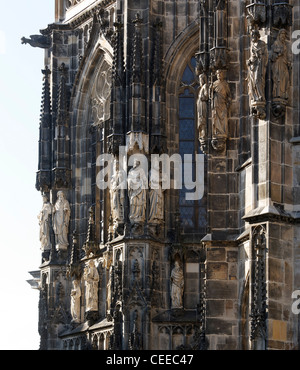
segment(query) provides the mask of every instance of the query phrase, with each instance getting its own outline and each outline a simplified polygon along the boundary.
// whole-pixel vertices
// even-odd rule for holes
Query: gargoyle
[[[51,45],[51,41],[50,37],[42,35],[30,35],[30,39],[28,38],[22,37],[21,39],[21,43],[24,44],[29,44],[33,47],[45,48],[49,48]]]

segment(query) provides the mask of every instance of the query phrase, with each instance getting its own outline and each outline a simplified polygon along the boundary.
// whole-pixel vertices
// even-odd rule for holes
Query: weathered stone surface
[[[57,0],[55,20],[35,38],[31,37],[31,45],[45,48],[45,68],[41,110],[37,188],[49,200],[47,216],[40,218],[42,253],[40,281],[34,281],[40,290],[40,320],[41,349],[97,349],[128,350],[203,348],[203,334],[209,350],[252,349],[265,344],[267,349],[299,349],[299,333],[298,316],[291,312],[293,291],[299,289],[300,269],[300,215],[299,57],[289,58],[288,51],[296,40],[293,34],[299,23],[299,0],[290,6],[259,2],[178,0],[68,1]],[[167,168],[151,167],[153,154],[177,156],[178,162],[170,161],[170,188],[162,188],[162,179],[169,176]],[[56,219],[49,209],[55,205],[59,191],[63,191],[69,205],[60,214],[69,217]],[[114,172],[104,166],[111,159],[115,162]],[[61,227],[60,238],[53,230],[54,223]],[[113,186],[100,189],[106,180],[112,180]],[[200,197],[187,199],[187,191]],[[204,331],[201,336],[196,335],[201,324]],[[134,167],[133,154],[139,156]],[[187,162],[183,154],[193,155]],[[88,270],[89,263],[94,266],[93,273]],[[200,184],[196,194],[194,183]],[[258,339],[260,333],[266,333],[264,338]],[[182,178],[183,186],[176,187]]]

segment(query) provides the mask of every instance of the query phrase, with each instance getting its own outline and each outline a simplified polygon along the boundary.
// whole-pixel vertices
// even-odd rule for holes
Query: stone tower
[[[36,187],[43,197],[43,206],[39,216],[41,245],[39,327],[41,349],[261,349],[299,349],[298,309],[295,305],[300,275],[300,238],[299,215],[300,206],[299,51],[297,46],[300,0],[251,0],[56,0],[55,22],[23,42],[45,49],[39,147],[39,157]]]

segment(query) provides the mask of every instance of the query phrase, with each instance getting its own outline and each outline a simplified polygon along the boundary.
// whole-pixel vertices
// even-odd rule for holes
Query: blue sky
[[[35,178],[38,162],[38,133],[41,101],[42,83],[42,75],[41,71],[44,67],[44,50],[26,45],[22,45],[20,40],[22,36],[28,37],[33,34],[39,34],[39,30],[46,28],[48,24],[54,22],[54,0],[18,0],[8,4],[6,0],[0,0],[1,11],[0,18],[0,123],[1,127],[0,144],[1,177],[0,188],[1,199],[0,204],[0,233],[1,237],[0,280],[0,303],[1,323],[0,350],[8,349],[35,350],[39,348],[38,322],[38,291],[32,289],[26,281],[31,278],[29,271],[38,270],[41,258],[39,242],[39,229],[37,217],[42,205],[42,200],[39,192],[35,190]]]

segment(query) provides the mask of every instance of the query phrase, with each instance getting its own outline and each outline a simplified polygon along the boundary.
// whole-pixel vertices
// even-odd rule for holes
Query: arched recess
[[[79,240],[80,246],[84,243],[86,236],[90,206],[94,206],[96,241],[99,242],[104,240],[105,222],[104,216],[107,203],[105,195],[97,188],[96,181],[97,172],[96,163],[97,157],[101,154],[106,152],[106,144],[105,139],[108,128],[108,123],[110,116],[110,93],[112,57],[113,51],[111,46],[103,36],[98,36],[94,41],[91,39],[83,59],[76,77],[70,103],[71,151],[72,183],[75,192],[74,203],[73,230],[76,229],[80,239]]]
[[[169,149],[169,155],[180,153],[182,160],[182,173],[184,176],[184,161],[183,154],[203,154],[203,185],[205,190],[200,199],[194,202],[193,206],[199,214],[203,213],[203,222],[200,222],[200,218],[197,216],[193,223],[193,227],[184,225],[184,221],[189,224],[188,220],[184,219],[183,213],[181,213],[183,202],[179,199],[185,199],[183,193],[187,178],[183,177],[182,191],[171,189],[167,194],[168,208],[172,214],[180,213],[181,235],[186,234],[188,240],[198,242],[206,233],[206,156],[201,151],[199,146],[196,117],[196,104],[198,92],[198,77],[196,74],[196,64],[195,55],[199,49],[199,25],[194,21],[178,36],[170,46],[165,56],[166,84],[166,123],[167,145]],[[191,92],[191,86],[193,91],[191,95],[193,100],[193,112],[189,119],[194,121],[194,130],[190,139],[194,141],[193,153],[187,152],[185,153],[180,143],[182,132],[180,124],[184,122],[184,115],[179,111],[185,103],[179,99],[184,96],[185,86],[187,91]],[[183,77],[188,67],[193,76],[191,80],[190,86],[186,86]],[[174,219],[168,218],[170,229],[174,224]],[[193,181],[196,180],[195,173],[196,167],[193,163]],[[195,193],[195,188],[190,191]],[[175,197],[176,201],[172,201]]]

